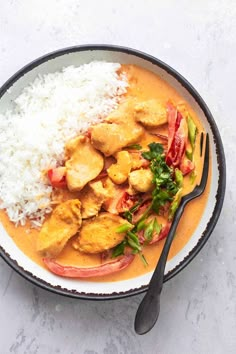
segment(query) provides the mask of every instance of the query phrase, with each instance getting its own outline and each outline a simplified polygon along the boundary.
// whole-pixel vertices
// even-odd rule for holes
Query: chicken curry
[[[202,164],[200,137],[204,130],[196,114],[174,89],[159,77],[144,69],[133,65],[122,65],[122,72],[127,75],[129,82],[128,92],[124,95],[118,107],[101,122],[93,125],[82,135],[77,136],[66,144],[64,164],[46,172],[49,182],[53,187],[52,199],[53,211],[47,218],[40,230],[31,229],[29,224],[16,228],[8,219],[4,212],[0,213],[1,221],[20,249],[36,262],[59,276],[111,281],[134,277],[151,271],[155,266],[163,245],[164,240],[169,231],[173,217],[183,195],[189,193],[201,178]],[[175,256],[187,243],[198,224],[207,201],[210,177],[205,193],[187,206],[179,225],[168,258]]]

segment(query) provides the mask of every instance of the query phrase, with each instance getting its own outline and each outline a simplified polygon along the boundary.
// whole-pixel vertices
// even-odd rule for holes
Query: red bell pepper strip
[[[189,173],[194,170],[195,164],[191,161],[185,157],[186,145],[187,145],[188,133],[187,124],[181,113],[174,107],[172,103],[168,102],[167,106],[168,118],[168,147],[166,157],[166,162],[169,166],[178,167],[184,175]]]
[[[50,169],[48,172],[48,177],[51,185],[55,188],[65,188],[67,187],[66,178],[66,168],[64,167],[58,167],[56,168]]]
[[[82,278],[95,277],[107,275],[112,274],[121,270],[129,266],[134,259],[135,255],[129,254],[122,257],[111,262],[106,263],[95,267],[88,267],[66,266],[62,265],[58,263],[53,259],[48,258],[44,258],[43,260],[45,264],[51,272],[57,275],[62,277],[77,278]]]
[[[187,140],[187,124],[181,113],[169,102],[167,105],[168,119],[168,147],[166,157],[166,163],[170,166],[179,167],[182,159],[185,153]]]
[[[175,121],[177,121],[177,110],[171,102],[168,102],[167,105],[168,126],[168,151],[169,151],[172,145],[173,140],[175,135],[175,133],[178,128],[177,124],[175,123],[179,123]]]

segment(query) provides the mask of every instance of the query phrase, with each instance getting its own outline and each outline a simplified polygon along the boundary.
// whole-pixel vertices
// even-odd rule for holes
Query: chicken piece
[[[139,122],[144,125],[145,128],[156,128],[161,125],[167,123],[167,112],[166,107],[157,100],[153,99],[150,100],[138,103],[134,106],[134,109],[135,113],[134,113],[136,121]]]
[[[147,192],[151,191],[154,187],[154,184],[152,183],[153,177],[152,172],[149,170],[151,169],[141,169],[137,170],[130,172],[129,177],[129,181],[130,187],[134,188],[136,191],[141,192]]]
[[[138,124],[134,122],[132,124],[124,121],[122,124],[110,123],[103,123],[95,125],[91,128],[91,142],[94,147],[102,152],[106,156],[110,156],[121,150],[122,148],[137,142],[144,133],[144,129]]]
[[[119,214],[119,204],[123,197],[126,192],[126,188],[122,186],[119,186],[113,183],[113,182],[108,176],[105,180],[104,178],[103,185],[104,187],[107,192],[107,196],[102,206],[103,208],[104,209],[110,213],[115,214]]]
[[[143,127],[136,122],[134,118],[134,105],[137,100],[130,99],[119,105],[117,109],[110,113],[103,123],[96,125],[91,128],[91,141],[94,146],[99,150],[103,152],[105,156],[109,156],[113,155],[124,147],[132,144],[138,141],[144,133]]]
[[[81,211],[83,220],[91,217],[97,215],[100,210],[103,203],[108,196],[108,192],[107,190],[103,188],[103,185],[101,181],[97,181],[93,182],[90,182],[83,190],[79,192],[78,196],[80,201],[81,201],[82,206]]]
[[[135,123],[134,108],[138,101],[134,98],[129,98],[119,104],[119,106],[108,115],[105,120],[106,122],[120,124],[124,124],[124,122],[131,124]]]
[[[66,189],[62,189],[56,188],[52,190],[51,197],[51,205],[58,205],[65,201],[73,199],[77,199],[78,197],[78,193],[74,193],[69,191],[66,187]]]
[[[125,182],[127,180],[129,173],[131,169],[131,161],[129,153],[126,151],[119,151],[115,156],[117,160],[117,162],[116,163],[111,165],[107,170],[108,175],[112,180],[113,182],[117,184],[121,184]]]
[[[104,160],[102,156],[90,143],[89,139],[84,136],[80,136],[74,139],[73,139],[67,143],[66,148],[66,156],[68,159],[65,164],[66,168],[66,177],[68,189],[71,191],[79,191],[90,181],[97,177],[103,168]]]
[[[77,240],[73,243],[75,248],[82,252],[89,253],[100,253],[106,250],[110,249],[114,247],[124,240],[126,232],[121,233],[117,233],[116,231],[118,227],[125,224],[131,227],[132,229],[132,225],[128,221],[124,219],[119,216],[104,212],[100,214],[97,217],[84,221]]]
[[[62,250],[66,244],[69,239],[77,233],[81,225],[82,220],[81,217],[81,202],[77,199],[72,199],[74,200],[69,200],[58,205],[53,211],[51,215],[47,221],[43,225],[40,231],[37,241],[37,251],[43,254],[44,256],[53,257],[57,256]]]

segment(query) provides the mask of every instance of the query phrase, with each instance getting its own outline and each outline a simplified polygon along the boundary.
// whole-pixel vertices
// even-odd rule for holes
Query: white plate
[[[197,114],[210,137],[212,161],[212,179],[208,201],[202,218],[197,228],[188,242],[180,252],[166,264],[165,281],[171,278],[184,268],[196,255],[205,243],[213,230],[220,214],[224,198],[226,178],[225,158],[221,139],[215,122],[209,110],[203,100],[191,84],[172,68],[159,60],[144,53],[131,49],[122,47],[102,45],[89,45],[68,48],[57,51],[44,56],[27,65],[9,79],[0,90],[0,113],[12,108],[12,102],[20,93],[22,89],[36,78],[38,74],[52,73],[70,65],[78,66],[96,60],[102,60],[127,64],[135,64],[157,74],[176,89],[183,98],[190,104]],[[26,256],[15,244],[12,239],[6,232],[2,225],[0,225],[0,254],[11,267],[24,277],[35,284],[53,292],[78,298],[97,299],[108,299],[124,297],[140,293],[146,290],[151,277],[152,272],[132,279],[115,282],[96,282],[67,279],[59,277],[40,267]]]

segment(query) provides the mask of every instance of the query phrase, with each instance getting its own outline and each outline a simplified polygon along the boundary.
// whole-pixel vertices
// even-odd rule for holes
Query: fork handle
[[[151,330],[155,324],[158,318],[160,310],[160,295],[162,290],[163,284],[165,267],[170,248],[174,237],[177,226],[182,215],[186,204],[185,198],[183,198],[176,212],[169,232],[167,237],[160,257],[157,265],[151,279],[147,292],[139,306],[136,314],[135,321],[135,329],[136,333],[140,334],[144,334]]]
[[[150,282],[150,286],[148,292],[150,291],[150,287],[154,287],[152,284],[155,284],[155,290],[156,293],[161,293],[162,288],[163,284],[165,267],[170,248],[175,235],[176,230],[182,215],[184,211],[185,205],[185,201],[184,196],[174,216],[169,233],[168,233],[163,249],[156,268],[153,274]]]

